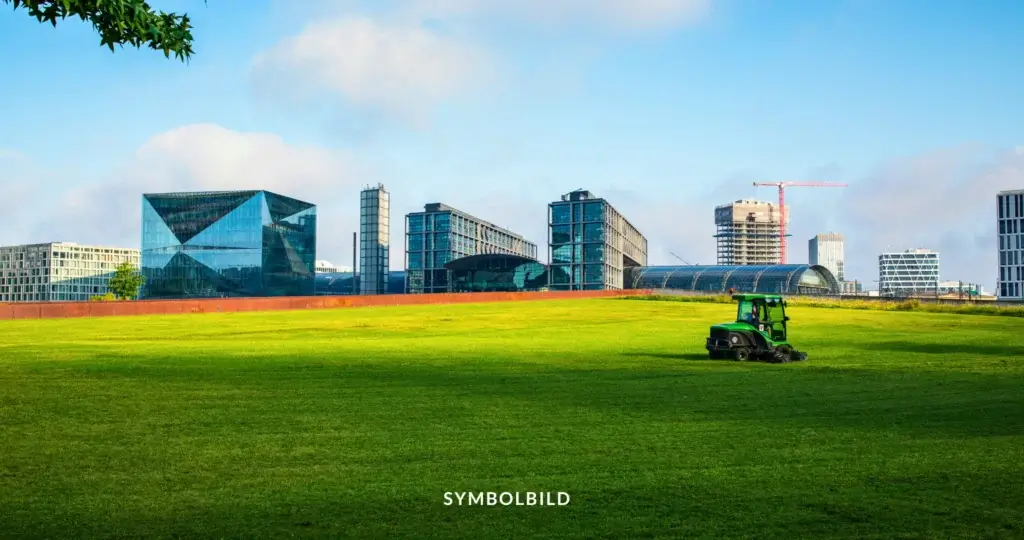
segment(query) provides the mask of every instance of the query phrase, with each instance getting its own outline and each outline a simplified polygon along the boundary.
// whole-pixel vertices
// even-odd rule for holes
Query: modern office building
[[[410,213],[406,217],[405,260],[406,276],[406,291],[413,294],[424,293],[449,292],[451,285],[451,270],[445,266],[449,262],[465,257],[482,254],[500,254],[517,255],[533,259],[537,257],[537,245],[526,240],[520,235],[441,203],[426,204],[423,212]]]
[[[1002,300],[1024,300],[1024,190],[1013,190],[998,193],[997,198],[998,263],[998,279],[996,287],[996,295]]]
[[[360,201],[360,243],[359,276],[360,291],[363,295],[386,294],[388,289],[388,278],[390,259],[389,255],[390,247],[390,195],[381,183],[376,188],[368,187],[361,192]]]
[[[516,292],[541,291],[548,288],[548,267],[533,258],[507,254],[481,254],[453,260],[445,265],[451,272],[451,292]]]
[[[819,265],[785,264],[759,265],[704,266],[698,265],[672,266],[658,266],[631,268],[627,273],[632,289],[651,289],[697,291],[708,293],[749,293],[819,295],[835,295],[840,293],[841,285],[828,268]]]
[[[820,265],[829,269],[839,282],[845,281],[844,269],[845,253],[843,236],[838,233],[825,233],[817,235],[808,241],[808,264],[813,265]]]
[[[925,249],[910,249],[903,252],[893,253],[884,253],[879,255],[879,295],[893,297],[907,297],[936,294],[940,272],[940,262],[938,253]]]
[[[561,196],[561,200],[550,203],[548,210],[550,279],[549,286],[551,290],[620,290],[626,288],[625,268],[646,266],[648,257],[648,240],[605,199],[596,197],[587,190],[577,190]]]
[[[716,206],[715,217],[718,265],[763,265],[778,264],[781,260],[781,239],[782,213],[778,204],[752,200],[738,200],[732,203]],[[788,229],[790,212],[786,208],[786,225]]]
[[[82,245],[68,242],[52,242],[40,244],[0,247],[0,302],[88,301],[91,297],[108,294],[108,281],[119,265],[127,261],[137,268],[140,262],[140,250],[136,249]]]
[[[144,194],[142,202],[142,273],[146,279],[142,297],[152,299],[223,297],[313,296],[316,253],[316,207],[312,204],[266,191],[245,191]]]

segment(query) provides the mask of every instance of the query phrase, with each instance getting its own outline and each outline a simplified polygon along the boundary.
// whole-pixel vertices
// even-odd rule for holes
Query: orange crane
[[[822,182],[754,182],[753,186],[773,186],[778,188],[779,200],[780,222],[780,264],[787,264],[786,218],[785,199],[784,193],[786,187],[848,187],[847,184]]]

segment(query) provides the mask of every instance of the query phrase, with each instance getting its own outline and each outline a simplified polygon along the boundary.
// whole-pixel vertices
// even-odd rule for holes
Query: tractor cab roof
[[[757,300],[774,301],[780,301],[783,299],[781,295],[773,294],[737,294],[732,296],[732,300],[743,301],[753,301]]]

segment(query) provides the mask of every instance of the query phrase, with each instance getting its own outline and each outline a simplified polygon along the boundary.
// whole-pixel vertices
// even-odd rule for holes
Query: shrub
[[[89,301],[96,302],[116,301],[117,299],[115,295],[111,293],[107,293],[103,295],[96,295],[90,297]]]
[[[902,301],[868,300],[863,299],[839,300],[828,298],[800,297],[788,297],[787,301],[790,306],[810,307],[830,309],[844,309],[890,311],[912,311],[969,315],[982,315],[1024,317],[1024,306],[1010,306],[975,304],[957,304],[959,305],[923,303],[918,299],[911,299]],[[731,295],[719,294],[717,295],[646,295],[617,297],[618,300],[636,300],[701,303],[733,303]]]

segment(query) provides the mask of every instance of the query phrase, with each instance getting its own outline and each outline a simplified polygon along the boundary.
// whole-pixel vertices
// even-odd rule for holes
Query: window
[[[572,261],[572,250],[573,246],[570,244],[565,244],[552,248],[551,259],[551,264],[570,264]]]
[[[416,234],[410,234],[408,237],[408,251],[418,251],[422,250],[424,245],[423,234],[418,233]]]
[[[588,264],[584,266],[584,281],[589,283],[598,282],[603,282],[603,276],[604,264]]]
[[[589,202],[584,204],[584,221],[603,221],[604,207],[604,203],[600,202]]]
[[[451,260],[451,253],[447,251],[439,251],[434,253],[434,263],[433,268],[443,268],[444,265]]]
[[[450,214],[436,214],[434,221],[434,231],[446,232],[450,230]]]
[[[425,228],[424,225],[424,215],[416,215],[414,216],[407,216],[407,228],[409,233],[418,232],[423,232]]]
[[[552,225],[553,224],[565,224],[570,223],[570,204],[558,204],[551,206],[550,215]]]
[[[572,220],[574,223],[582,221],[582,203],[573,203],[572,206]]]
[[[408,269],[413,270],[421,270],[423,267],[423,253],[408,253]]]
[[[583,261],[589,263],[603,263],[604,261],[603,252],[604,244],[585,244],[583,251]]]
[[[1006,229],[1006,221],[1000,219],[999,224],[999,233],[1002,234],[1006,234],[1007,230]]]
[[[571,242],[571,225],[554,225],[551,229],[551,243],[554,245],[569,243]]]
[[[604,236],[603,223],[589,223],[584,226],[584,241],[591,242],[604,242]]]

